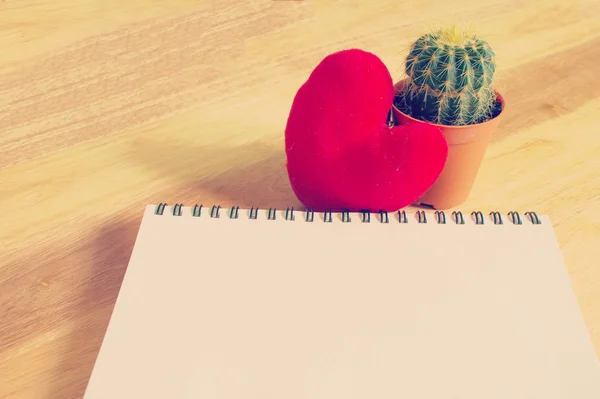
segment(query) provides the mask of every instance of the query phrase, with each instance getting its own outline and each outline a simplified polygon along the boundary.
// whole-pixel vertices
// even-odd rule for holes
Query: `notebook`
[[[394,399],[600,399],[600,363],[582,317],[549,217],[532,212],[484,213],[418,211],[317,213],[309,210],[208,207],[158,204],[147,206],[124,279],[85,394],[85,399]]]

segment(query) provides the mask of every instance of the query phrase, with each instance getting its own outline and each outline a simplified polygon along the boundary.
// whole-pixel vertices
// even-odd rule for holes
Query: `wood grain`
[[[498,85],[508,102],[507,114],[492,142],[475,187],[463,210],[534,210],[551,216],[592,339],[600,354],[600,139],[598,135],[600,104],[600,2],[547,0],[415,1],[361,1],[177,0],[168,3],[155,0],[108,1],[78,0],[6,0],[0,3],[0,160],[0,398],[29,399],[81,398],[116,298],[146,203],[173,202],[269,207],[300,206],[290,189],[284,167],[283,131],[293,96],[315,65],[328,53],[353,46],[377,53],[396,78],[400,78],[407,47],[416,36],[434,25],[456,22],[468,24],[488,40],[498,54]]]

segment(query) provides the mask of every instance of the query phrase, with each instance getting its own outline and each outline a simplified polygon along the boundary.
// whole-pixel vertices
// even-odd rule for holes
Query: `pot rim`
[[[506,107],[506,103],[504,97],[498,91],[494,90],[497,98],[501,105],[501,110],[499,114],[495,117],[483,122],[477,124],[463,125],[446,125],[433,123],[415,118],[403,112],[395,106],[394,102],[392,102],[392,106],[394,110],[413,122],[427,123],[433,126],[446,129],[450,128],[455,129],[459,129],[477,127],[492,123],[504,114]],[[409,79],[407,78],[394,83],[394,98],[403,91],[396,89],[396,85],[406,82]]]

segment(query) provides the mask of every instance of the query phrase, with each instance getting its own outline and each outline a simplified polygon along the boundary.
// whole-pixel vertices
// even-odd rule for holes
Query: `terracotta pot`
[[[450,209],[462,203],[468,198],[475,180],[492,134],[496,129],[505,110],[505,100],[498,92],[497,97],[501,104],[502,109],[498,116],[480,124],[460,126],[434,125],[440,128],[449,146],[447,162],[439,178],[430,189],[417,200],[415,204],[429,206],[439,210]],[[400,124],[417,123],[425,123],[402,112],[393,105],[394,120]],[[397,94],[405,88],[406,79],[395,84]]]

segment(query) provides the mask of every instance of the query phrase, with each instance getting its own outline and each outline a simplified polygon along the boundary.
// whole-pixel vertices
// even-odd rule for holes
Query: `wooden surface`
[[[510,107],[490,146],[471,197],[462,209],[535,211],[550,214],[593,341],[600,354],[600,125],[597,115],[600,111],[600,3],[596,0],[563,1],[541,0],[372,1],[176,0],[172,1],[6,0],[0,2],[0,245],[0,398],[20,399],[81,398],[94,363],[132,248],[146,203],[174,202],[269,207],[299,206],[289,186],[284,168],[283,131],[293,96],[313,68],[327,53],[354,46],[379,54],[396,79],[402,76],[403,59],[410,41],[432,26],[455,22],[468,24],[491,43],[497,53],[499,87]]]

